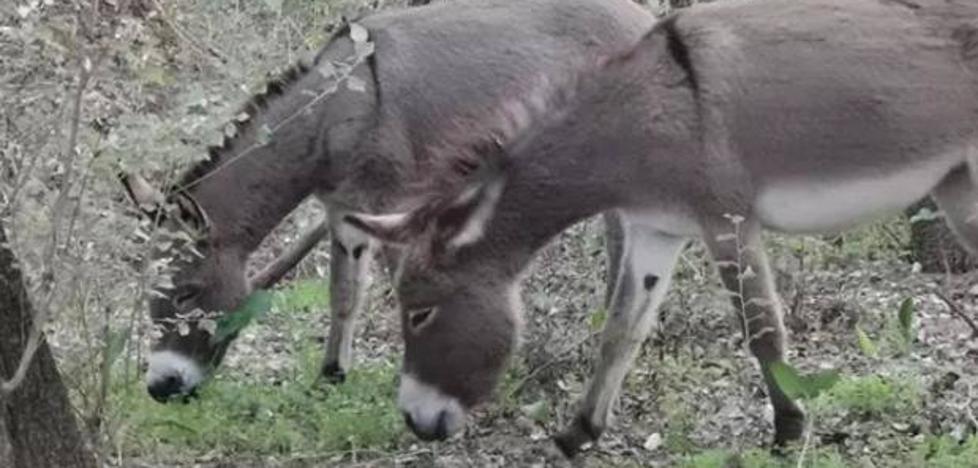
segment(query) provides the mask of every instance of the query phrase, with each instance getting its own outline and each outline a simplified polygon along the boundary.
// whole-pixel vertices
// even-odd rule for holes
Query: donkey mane
[[[255,115],[268,107],[271,101],[283,95],[321,61],[327,46],[323,46],[316,54],[310,64],[300,60],[267,82],[264,90],[251,96],[235,115],[244,118],[236,118],[231,122],[234,126],[234,133],[229,137],[226,133],[221,145],[207,147],[208,159],[199,162],[185,172],[175,187],[179,189],[189,187],[218,167],[222,161],[225,154],[230,148],[234,141],[252,129]],[[350,33],[350,22],[344,22],[326,42],[327,45],[332,43],[335,39]]]
[[[552,77],[540,76],[529,85],[530,91],[502,102],[499,107],[489,112],[486,121],[490,123],[487,130],[484,122],[453,121],[453,130],[445,132],[445,136],[427,147],[428,157],[419,161],[421,178],[415,178],[408,188],[407,206],[415,209],[423,205],[444,208],[459,194],[475,185],[480,185],[493,178],[504,177],[509,156],[506,150],[516,141],[538,124],[569,108],[568,104],[576,95],[579,76],[586,70],[600,66],[601,62],[590,60],[583,63],[576,72],[560,77],[556,82]]]
[[[279,75],[267,82],[264,90],[250,97],[247,102],[234,114],[243,118],[233,118],[234,132],[231,136],[226,134],[221,144],[207,147],[208,158],[197,163],[185,172],[175,187],[179,189],[189,187],[220,165],[226,152],[231,148],[233,142],[252,129],[255,115],[267,107],[272,100],[283,95],[291,86],[302,78],[313,67],[301,62],[297,62]]]
[[[687,42],[675,25],[679,14],[672,14],[658,22],[634,45],[616,53],[583,60],[574,72],[557,78],[540,75],[532,84],[530,92],[522,93],[521,98],[504,101],[488,118],[492,123],[490,132],[480,138],[472,139],[473,125],[466,122],[454,122],[456,129],[429,148],[430,158],[422,162],[424,177],[413,184],[406,205],[413,210],[427,204],[434,211],[446,207],[455,196],[474,185],[479,185],[494,177],[504,177],[509,158],[508,149],[540,124],[562,118],[569,111],[582,86],[586,86],[591,75],[604,69],[637,59],[640,44],[649,36],[661,33],[667,42],[668,59],[675,63],[685,76],[678,85],[685,86],[697,94],[699,90],[699,81]]]

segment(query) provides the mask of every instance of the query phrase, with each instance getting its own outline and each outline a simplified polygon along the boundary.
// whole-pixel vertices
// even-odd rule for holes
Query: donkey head
[[[148,390],[153,399],[164,402],[172,398],[190,396],[204,379],[209,369],[219,362],[233,336],[217,339],[213,329],[203,324],[215,322],[214,312],[232,310],[244,300],[250,290],[245,274],[245,255],[234,248],[225,248],[203,209],[189,193],[180,191],[165,195],[138,176],[123,176],[122,180],[130,196],[143,212],[157,223],[166,240],[153,248],[152,258],[168,261],[172,279],[172,287],[155,290],[149,302],[152,320],[163,334],[154,341],[146,376]]]
[[[443,439],[463,428],[468,409],[489,398],[517,342],[519,319],[516,282],[490,261],[480,261],[492,257],[474,244],[483,236],[503,188],[502,180],[498,178],[472,185],[451,196],[429,202],[407,213],[379,215],[347,215],[345,221],[386,243],[400,245],[403,250],[396,283],[405,347],[405,353],[399,388],[398,403],[408,426],[422,439]]]

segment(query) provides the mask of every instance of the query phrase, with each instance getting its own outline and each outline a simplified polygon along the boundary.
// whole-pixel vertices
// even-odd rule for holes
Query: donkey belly
[[[810,233],[837,231],[852,227],[862,222],[901,210],[929,193],[949,171],[962,163],[961,158],[945,158],[929,160],[924,164],[885,174],[876,174],[844,179],[838,176],[823,178],[818,178],[818,174],[791,180],[771,182],[762,187],[755,202],[755,207],[762,223],[768,228],[785,232]]]

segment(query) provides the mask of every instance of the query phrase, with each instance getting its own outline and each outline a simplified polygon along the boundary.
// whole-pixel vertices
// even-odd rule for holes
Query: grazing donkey
[[[761,241],[761,228],[797,233],[843,229],[901,208],[929,193],[934,197],[963,244],[978,250],[978,227],[974,220],[978,191],[973,173],[978,142],[978,3],[971,0],[730,0],[693,8],[661,21],[632,52],[597,62],[563,84],[539,89],[539,95],[506,110],[523,130],[514,136],[502,135],[498,150],[471,149],[455,156],[472,170],[438,174],[463,188],[431,192],[420,208],[383,215],[348,215],[347,222],[385,241],[405,244],[396,281],[406,349],[398,400],[413,430],[423,437],[443,439],[462,428],[468,409],[488,398],[517,340],[521,315],[518,298],[520,277],[537,251],[566,227],[595,214],[616,208],[624,219],[625,249],[595,374],[576,418],[555,440],[566,455],[574,455],[584,443],[597,438],[605,428],[626,372],[655,320],[655,312],[668,287],[677,256],[690,237],[704,240],[743,323],[751,351],[758,361],[773,406],[776,444],[802,436],[804,412],[775,385],[770,368],[785,357],[781,311]]]
[[[238,128],[238,134],[211,152],[211,159],[190,170],[169,193],[167,224],[191,227],[201,235],[195,246],[200,255],[176,263],[173,292],[149,302],[153,320],[166,326],[163,337],[154,344],[147,372],[148,392],[159,401],[191,393],[220,360],[231,339],[217,341],[201,326],[182,334],[169,322],[191,310],[222,311],[236,308],[251,289],[244,275],[246,259],[273,227],[309,195],[316,194],[328,204],[332,223],[332,327],[323,373],[340,378],[350,364],[353,317],[363,299],[367,261],[373,248],[369,237],[339,221],[349,211],[379,211],[426,182],[426,176],[452,157],[454,148],[474,145],[491,133],[503,132],[513,123],[498,112],[512,102],[526,101],[538,83],[567,74],[595,57],[630,48],[651,28],[655,18],[628,0],[473,0],[441,3],[371,16],[362,21],[375,50],[362,64],[351,64],[347,58],[364,45],[361,28],[336,37],[319,53],[313,66],[296,68],[245,108],[250,119]],[[139,177],[125,177],[130,195],[152,213],[165,197]],[[351,67],[356,86],[342,86],[332,95],[324,91],[338,85],[333,71]]]

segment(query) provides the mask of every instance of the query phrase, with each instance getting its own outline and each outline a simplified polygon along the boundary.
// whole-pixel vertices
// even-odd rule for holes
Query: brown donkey
[[[199,233],[195,246],[200,255],[178,261],[173,280],[175,289],[149,301],[153,320],[164,325],[193,310],[218,311],[235,309],[249,292],[244,263],[269,231],[309,195],[317,195],[328,204],[332,223],[332,328],[323,372],[339,378],[350,364],[353,321],[363,299],[368,259],[373,249],[368,236],[338,221],[347,211],[382,211],[402,195],[424,185],[425,175],[452,158],[454,148],[476,145],[490,134],[509,135],[513,130],[511,120],[498,112],[510,103],[526,101],[539,84],[568,73],[597,56],[631,48],[655,22],[649,13],[628,0],[474,0],[443,3],[374,15],[361,21],[375,50],[361,63],[350,59],[366,48],[361,28],[333,39],[318,55],[311,66],[297,68],[245,108],[250,120],[239,128],[238,135],[213,151],[210,160],[190,170],[169,194],[167,225],[177,229],[187,225]],[[221,358],[232,337],[216,342],[204,328],[193,327],[184,334],[170,324],[153,347],[146,379],[150,394],[161,401],[192,392]],[[127,177],[129,192],[140,205],[152,211],[167,198],[138,177]],[[336,71],[350,71],[357,86],[339,84]],[[178,247],[159,254],[171,256]]]
[[[667,290],[677,256],[689,237],[703,239],[742,319],[751,351],[759,363],[774,409],[775,442],[797,439],[803,432],[803,412],[772,382],[771,364],[785,359],[781,310],[761,241],[761,228],[800,233],[843,229],[901,208],[929,193],[934,197],[962,242],[972,250],[978,249],[978,228],[974,220],[978,191],[972,172],[978,139],[978,3],[971,0],[918,0],[914,2],[875,0],[730,0],[693,8],[660,22],[632,52],[599,62],[566,83],[508,110],[525,130],[495,151],[458,153],[467,168],[479,162],[484,169],[440,176],[476,181],[458,193],[432,191],[435,201],[395,215],[349,215],[348,222],[386,241],[406,244],[397,276],[406,352],[398,399],[415,431],[426,437],[444,438],[462,428],[468,409],[488,398],[517,340],[521,313],[518,295],[521,274],[542,246],[571,224],[609,209],[618,209],[624,221],[625,250],[595,373],[576,419],[556,440],[568,456],[604,431],[626,372],[655,320],[655,311]]]

